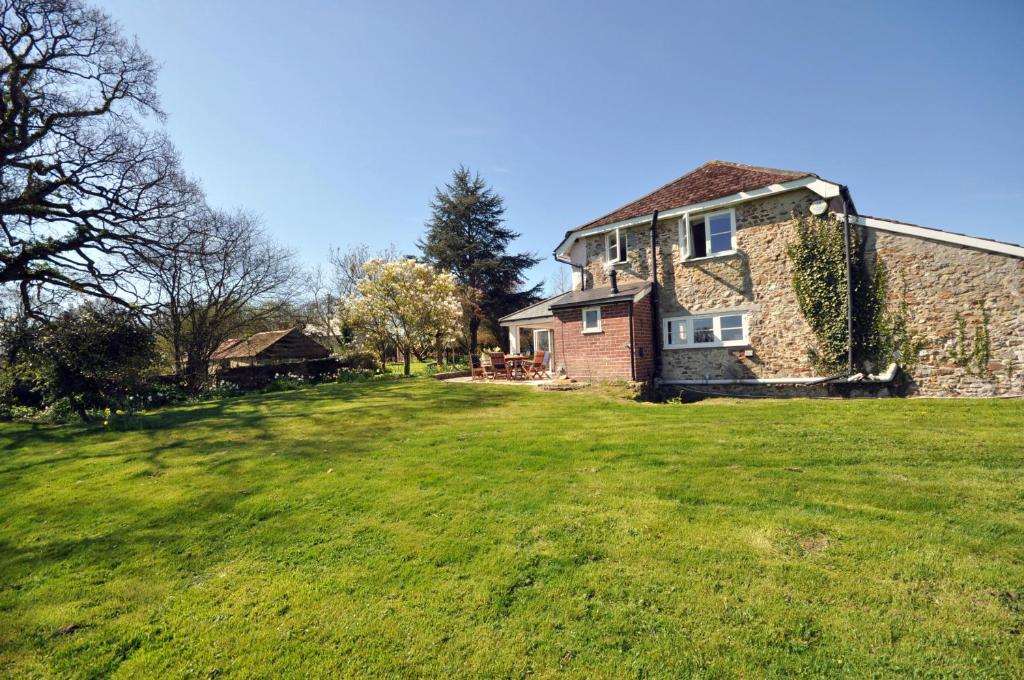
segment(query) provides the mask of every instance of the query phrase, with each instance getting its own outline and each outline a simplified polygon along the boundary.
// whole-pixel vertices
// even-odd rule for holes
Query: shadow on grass
[[[289,446],[281,452],[287,455],[316,454],[319,448],[307,443],[289,424],[297,420],[330,425],[337,420],[337,432],[345,437],[348,451],[366,453],[399,428],[415,431],[418,421],[428,426],[462,417],[467,411],[499,407],[518,395],[456,388],[425,379],[386,379],[354,383],[327,384],[288,392],[244,395],[186,406],[173,407],[135,417],[124,430],[108,430],[101,425],[18,425],[3,433],[9,439],[0,449],[5,454],[0,461],[0,480],[6,475],[78,460],[123,458],[127,462],[145,460],[153,469],[141,472],[140,476],[157,474],[167,468],[160,458],[169,451],[211,452],[226,437],[243,434],[249,442],[269,442],[279,438]],[[82,451],[83,447],[111,443],[134,436],[147,439],[138,453],[115,447],[98,451]],[[247,458],[243,455],[217,461],[215,467],[220,468]],[[196,433],[209,433],[209,439],[197,442]],[[0,481],[0,488],[9,485]]]
[[[67,482],[71,475],[62,473],[61,466],[81,460],[107,460],[106,473],[119,477],[125,465],[146,467],[129,478],[145,485],[139,477],[163,475],[185,455],[188,466],[198,464],[213,477],[193,477],[199,482],[186,491],[126,508],[106,505],[104,499],[91,495],[83,502],[69,504],[54,496],[32,501],[32,512],[47,516],[50,529],[32,541],[0,540],[0,571],[6,584],[15,584],[46,574],[83,571],[105,581],[109,572],[155,561],[187,581],[202,577],[236,550],[274,553],[285,542],[299,540],[291,533],[253,531],[265,521],[296,509],[278,502],[272,491],[308,475],[309,466],[297,467],[292,475],[287,467],[292,457],[308,463],[322,457],[338,458],[340,438],[343,454],[361,457],[381,448],[381,438],[416,432],[421,423],[438,424],[476,409],[501,406],[507,398],[501,394],[398,381],[362,384],[326,385],[292,392],[247,396],[147,414],[144,430],[115,434],[82,426],[18,428],[16,441],[7,443],[5,457],[15,464],[0,470],[0,493],[7,495],[23,490],[27,470],[43,467],[51,478]],[[275,466],[260,478],[239,469],[258,458],[268,460],[275,454]],[[331,447],[316,436],[324,431],[323,420],[337,420],[339,437]],[[281,427],[281,419],[318,419],[313,429]],[[244,436],[231,448],[207,435],[223,431]],[[281,448],[246,445],[256,437],[280,437]],[[58,603],[67,593],[47,592],[36,596]],[[105,445],[97,450],[82,451],[84,440]],[[78,532],[73,527],[94,526],[98,531]],[[120,437],[134,437],[122,443]]]

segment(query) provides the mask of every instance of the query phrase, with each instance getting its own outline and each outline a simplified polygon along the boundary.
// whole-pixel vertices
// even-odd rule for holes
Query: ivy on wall
[[[900,365],[906,373],[911,374],[919,362],[921,351],[928,345],[924,340],[916,337],[910,332],[909,325],[910,314],[907,299],[907,283],[901,276],[901,286],[899,302],[894,302],[890,299],[891,295],[888,272],[884,262],[876,259],[873,283],[877,297],[885,302],[885,308],[871,332],[876,337],[872,344],[875,348],[874,363],[881,366],[894,362]]]
[[[978,301],[981,320],[975,327],[973,337],[968,340],[967,324],[962,315],[958,312],[955,317],[957,324],[957,334],[950,355],[955,362],[970,373],[976,375],[981,375],[988,372],[988,365],[991,359],[991,340],[989,330],[990,315],[983,301]]]
[[[846,368],[848,335],[847,318],[846,266],[842,223],[835,219],[805,215],[797,217],[797,239],[786,249],[792,268],[792,282],[802,314],[815,334],[817,345],[807,350],[813,366],[820,372],[839,373]],[[855,368],[870,371],[894,361],[909,372],[917,362],[919,353],[926,343],[913,337],[909,330],[909,309],[904,295],[898,304],[888,305],[889,282],[884,263],[877,261],[871,272],[866,265],[859,233],[854,229],[851,233],[851,262],[853,333],[853,355]]]
[[[817,371],[837,373],[846,367],[848,342],[846,268],[842,226],[837,220],[811,216],[799,216],[797,220],[797,238],[786,250],[792,265],[792,282],[801,312],[816,336],[817,346],[808,349],[808,354]],[[862,361],[865,353],[865,344],[870,342],[863,332],[867,327],[865,320],[878,315],[879,303],[872,297],[872,287],[861,262],[860,249],[854,242],[851,246],[853,299],[854,303],[854,331],[853,346],[855,363]]]

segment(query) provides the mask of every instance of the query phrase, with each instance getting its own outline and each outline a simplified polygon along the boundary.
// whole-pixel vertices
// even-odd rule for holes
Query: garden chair
[[[482,363],[480,355],[474,354],[471,357],[471,380],[476,380],[478,377],[485,380],[487,379],[487,374],[485,368]]]
[[[510,380],[512,376],[511,374],[511,370],[505,359],[504,353],[500,352],[494,352],[490,354],[490,357],[493,375],[494,379],[502,378]]]
[[[537,351],[534,355],[532,362],[526,369],[526,377],[536,379],[551,378],[547,371],[547,364],[551,353],[547,351]]]

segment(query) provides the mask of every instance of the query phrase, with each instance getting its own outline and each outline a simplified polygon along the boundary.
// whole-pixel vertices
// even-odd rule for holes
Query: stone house
[[[807,352],[817,341],[799,309],[786,247],[796,238],[796,216],[808,214],[847,217],[860,238],[867,263],[883,262],[890,276],[890,304],[906,301],[910,333],[925,342],[912,373],[911,393],[929,396],[1024,395],[1024,246],[859,214],[847,187],[810,173],[771,169],[720,161],[713,161],[610,213],[568,231],[555,250],[555,258],[573,267],[573,290],[512,313],[500,320],[510,331],[513,353],[521,349],[525,331],[532,348],[551,350],[556,370],[578,379],[650,381],[670,385],[714,385],[719,391],[821,385]],[[956,358],[965,328],[969,336],[983,329],[990,340],[985,366],[965,366]]]

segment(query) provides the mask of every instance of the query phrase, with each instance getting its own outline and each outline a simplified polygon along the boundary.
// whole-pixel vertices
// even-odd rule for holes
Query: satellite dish
[[[819,216],[825,213],[828,207],[826,200],[819,199],[810,204],[809,208],[810,212],[814,215]]]

